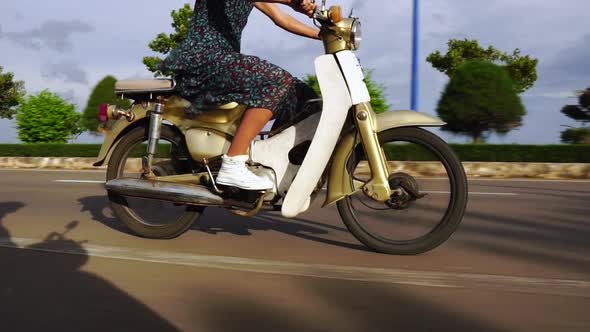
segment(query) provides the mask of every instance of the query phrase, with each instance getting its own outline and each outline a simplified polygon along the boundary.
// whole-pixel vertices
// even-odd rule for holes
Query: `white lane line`
[[[590,179],[537,179],[515,178],[492,178],[472,177],[468,177],[468,182],[475,181],[493,181],[502,181],[525,182],[542,182],[565,183],[590,183]],[[0,168],[0,172],[20,171],[25,172],[54,172],[77,173],[105,173],[107,169],[87,170],[80,170],[58,169],[37,169],[7,168]],[[442,177],[429,177],[428,180],[448,180],[448,178]]]
[[[485,192],[469,192],[470,195],[488,195],[507,196],[517,196],[521,194],[515,193],[505,193]],[[432,191],[426,190],[420,192],[431,194],[450,194],[450,192],[446,191]],[[327,192],[327,188],[322,188],[322,191]]]
[[[76,183],[97,184],[104,184],[105,182],[106,181],[84,180],[54,180],[54,182],[65,183]],[[506,196],[517,196],[520,194],[514,193],[504,193],[484,192],[469,192],[470,195],[483,195]],[[450,192],[442,191],[423,191],[424,193],[433,194],[450,194]],[[327,189],[323,188],[322,191],[327,191]]]
[[[514,193],[503,193],[485,192],[469,192],[469,195],[487,195],[504,196],[517,196],[520,194]]]
[[[98,184],[104,184],[105,182],[106,181],[90,180],[54,180],[54,182],[63,183],[81,183]]]
[[[514,193],[504,193],[486,192],[469,192],[469,195],[485,195],[504,196],[517,196],[520,194]],[[442,191],[422,191],[422,192],[430,194],[450,194],[450,192]]]
[[[93,184],[104,184],[105,182],[106,181],[84,180],[54,180],[54,182],[63,183],[72,183]],[[503,196],[517,196],[520,194],[514,193],[504,193],[484,192],[469,192],[469,195],[480,195]],[[444,191],[423,191],[424,193],[433,194],[450,194],[450,192]],[[327,189],[323,188],[322,191],[327,191]]]
[[[387,268],[379,268],[317,264],[295,263],[291,262],[235,257],[204,255],[185,253],[86,244],[77,248],[63,248],[57,249],[49,243],[43,248],[42,240],[26,238],[0,238],[0,247],[42,252],[89,256],[102,258],[204,268],[268,274],[311,277],[328,279],[347,280],[425,287],[446,288],[463,288],[525,293],[560,295],[590,298],[590,281],[582,280],[551,279],[469,273],[462,273],[427,271]]]
[[[107,169],[100,169],[94,170],[88,169],[82,170],[60,169],[41,169],[31,168],[27,169],[23,168],[0,168],[0,171],[7,172],[17,171],[24,172],[32,172],[65,173],[105,173]]]

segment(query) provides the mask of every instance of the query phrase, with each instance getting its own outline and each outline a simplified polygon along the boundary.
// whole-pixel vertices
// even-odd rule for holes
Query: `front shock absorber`
[[[161,129],[163,114],[164,104],[159,101],[153,105],[154,106],[150,114],[150,122],[149,129],[147,150],[145,155],[142,159],[143,178],[155,178],[155,174],[153,173],[152,168],[153,160],[157,150],[159,140],[161,136]]]

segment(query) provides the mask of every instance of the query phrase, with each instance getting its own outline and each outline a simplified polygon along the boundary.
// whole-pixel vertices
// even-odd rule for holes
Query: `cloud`
[[[88,80],[86,71],[74,60],[66,60],[56,63],[48,63],[44,64],[41,68],[41,75],[45,80],[50,81],[60,79],[67,83],[71,83],[88,84]]]
[[[22,47],[40,51],[45,48],[47,48],[62,53],[72,52],[74,46],[71,40],[72,35],[78,33],[86,33],[93,32],[94,28],[90,25],[79,20],[62,21],[58,20],[49,20],[42,23],[40,27],[34,28],[19,32],[3,32],[0,29],[0,38],[5,38]]]
[[[521,95],[521,97],[526,98],[541,98],[560,99],[562,100],[566,98],[576,98],[575,91],[548,91],[546,92],[534,92],[530,93],[528,92]]]
[[[446,42],[452,38],[465,38],[476,39],[483,45],[492,45],[507,52],[519,47],[524,53],[540,59],[538,80],[535,87],[522,96],[529,112],[522,128],[498,140],[536,143],[559,142],[560,124],[567,124],[567,118],[559,112],[562,106],[572,102],[568,95],[589,85],[588,81],[590,66],[579,65],[588,63],[590,42],[588,27],[589,12],[570,8],[585,8],[586,0],[555,1],[523,0],[518,1],[506,0],[475,1],[467,0],[439,0],[430,2],[421,1],[420,110],[433,114],[448,77],[434,69],[424,60],[429,53],[436,50],[447,51]],[[150,75],[142,69],[141,57],[150,53],[146,45],[159,32],[171,32],[169,12],[187,2],[179,0],[163,1],[149,0],[143,3],[153,9],[142,14],[145,19],[129,24],[127,15],[137,7],[137,1],[120,1],[108,0],[100,2],[67,0],[47,2],[21,1],[3,1],[0,12],[0,43],[2,64],[26,83],[29,91],[42,90],[48,86],[46,79],[52,79],[85,82],[85,71],[89,82],[95,82],[109,73],[122,78]],[[342,5],[345,16],[354,7],[354,15],[361,17],[365,39],[358,53],[364,68],[374,69],[374,80],[386,85],[388,101],[398,109],[409,106],[411,57],[412,0],[369,1],[365,0],[329,0],[328,5]],[[268,18],[255,10],[247,25],[242,44],[244,53],[255,55],[279,65],[299,77],[314,72],[314,58],[324,53],[321,43],[292,36],[276,27]],[[64,90],[72,88],[81,102],[90,94],[91,85],[76,84],[55,87]],[[63,65],[62,59],[77,59],[78,64]],[[311,24],[303,15],[296,15],[306,23]],[[41,76],[38,69],[42,64],[45,75]],[[66,56],[56,58],[56,52],[63,52]],[[0,142],[3,138],[4,128],[0,128]],[[23,18],[17,21],[16,13],[22,13]],[[291,13],[288,7],[280,7]],[[77,67],[78,75],[72,74]]]
[[[74,103],[75,104],[78,102],[76,96],[75,91],[72,89],[67,89],[69,90],[57,91],[53,92],[70,103]]]
[[[353,9],[355,13],[357,10],[360,11],[364,10],[367,2],[366,0],[354,0],[351,5],[351,9]]]
[[[548,66],[547,70],[563,75],[586,78],[590,77],[590,68],[589,64],[590,58],[590,34],[587,34],[578,40],[578,42],[572,46],[565,49],[560,52],[558,58],[551,62]]]

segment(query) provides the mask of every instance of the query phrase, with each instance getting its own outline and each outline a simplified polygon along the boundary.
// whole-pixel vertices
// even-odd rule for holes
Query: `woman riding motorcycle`
[[[172,73],[176,77],[178,94],[191,101],[192,105],[188,112],[198,112],[204,105],[237,102],[248,106],[227,154],[222,157],[222,165],[216,180],[218,184],[236,187],[247,190],[264,190],[272,188],[273,184],[270,180],[257,176],[247,169],[245,164],[248,159],[247,151],[250,144],[269,120],[292,116],[306,100],[317,98],[312,89],[281,68],[257,57],[241,54],[240,49],[241,35],[254,6],[274,21],[276,25],[292,33],[314,39],[319,39],[319,30],[304,24],[281,10],[276,4],[288,5],[298,12],[312,16],[316,6],[311,0],[269,0],[265,1],[233,0],[197,0],[194,7],[194,14],[185,39],[160,65],[163,72]]]

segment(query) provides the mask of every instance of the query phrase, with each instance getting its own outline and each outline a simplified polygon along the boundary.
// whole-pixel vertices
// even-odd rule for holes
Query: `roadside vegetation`
[[[566,130],[561,133],[561,140],[563,143],[578,144],[590,144],[590,127],[587,125],[590,124],[590,87],[585,90],[578,92],[578,105],[567,105],[562,108],[561,112],[568,117],[581,123],[581,127],[572,127]]]
[[[509,144],[450,144],[462,161],[507,162],[540,162],[563,163],[590,163],[590,145],[531,145]],[[101,144],[0,144],[0,157],[78,157],[95,158],[100,150]],[[386,154],[390,154],[389,160],[412,160],[416,161],[427,160],[431,155],[415,148],[415,145],[396,145],[394,149],[388,146],[384,147]],[[169,145],[160,145],[158,155],[164,156],[169,149]],[[139,154],[132,157],[141,157],[143,149],[139,149]]]
[[[115,85],[117,81],[115,77],[108,75],[98,82],[91,92],[86,106],[82,113],[82,118],[81,125],[83,130],[93,133],[98,133],[98,129],[100,122],[98,118],[97,113],[100,104],[104,103],[112,105],[116,105],[124,109],[128,109],[132,103],[129,99],[122,99],[117,97],[115,93]]]
[[[589,162],[590,130],[590,88],[578,93],[578,105],[566,105],[561,112],[582,125],[562,131],[561,142],[574,145],[497,145],[483,144],[491,133],[505,134],[522,125],[526,111],[518,95],[531,88],[536,83],[538,59],[522,54],[521,50],[503,51],[492,46],[482,47],[477,40],[463,39],[450,39],[446,52],[436,51],[428,55],[426,60],[435,69],[448,76],[449,80],[441,95],[436,111],[441,118],[448,123],[442,130],[470,137],[475,144],[458,144],[452,145],[462,160],[552,162]],[[13,73],[6,71],[0,65],[0,118],[16,119],[19,139],[25,144],[0,144],[0,156],[44,156],[93,157],[97,155],[100,145],[92,144],[62,144],[84,131],[96,133],[99,123],[97,116],[98,105],[102,103],[115,104],[127,109],[131,104],[130,100],[117,98],[113,90],[117,79],[110,75],[97,82],[81,114],[76,111],[76,106],[48,90],[26,96],[25,82],[16,80]],[[172,74],[160,72],[157,64],[186,37],[192,13],[190,3],[182,7],[170,12],[172,33],[158,33],[148,46],[155,54],[143,58],[143,63],[156,77]],[[384,85],[373,80],[372,71],[368,70],[366,79],[374,110],[379,114],[392,109],[387,101]],[[316,75],[308,75],[303,80],[320,93]],[[416,152],[402,149],[397,154],[403,158],[417,158]]]
[[[520,126],[526,111],[518,95],[532,87],[537,79],[536,67],[539,61],[527,55],[522,55],[520,50],[516,49],[510,53],[498,50],[492,46],[485,48],[479,45],[477,40],[461,40],[451,39],[448,43],[448,51],[443,55],[439,50],[428,55],[427,60],[434,68],[447,75],[450,79],[443,92],[436,110],[438,114],[447,124],[442,129],[459,135],[466,135],[472,138],[473,143],[485,142],[486,138],[493,132],[503,135]]]
[[[61,97],[47,90],[44,90],[35,95],[29,95],[18,107],[16,111],[16,121],[19,139],[24,143],[65,143],[76,135],[82,132],[80,124],[81,114],[76,112],[76,106],[69,103]]]

